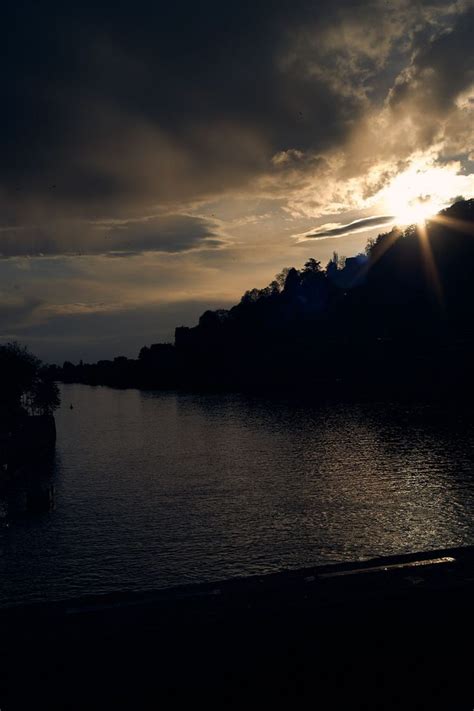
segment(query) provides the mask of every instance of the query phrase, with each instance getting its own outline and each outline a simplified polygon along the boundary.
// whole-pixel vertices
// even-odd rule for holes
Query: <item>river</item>
[[[425,405],[367,404],[309,405],[276,398],[236,395],[194,395],[63,385],[61,408],[56,415],[58,437],[55,457],[20,478],[0,499],[0,605],[130,590],[149,590],[182,583],[205,581],[375,556],[474,543],[474,415]]]

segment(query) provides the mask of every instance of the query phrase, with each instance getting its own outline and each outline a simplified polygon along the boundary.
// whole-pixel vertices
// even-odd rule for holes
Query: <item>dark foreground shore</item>
[[[91,709],[197,708],[202,701],[204,708],[268,708],[282,704],[288,708],[344,709],[380,708],[472,709],[474,704],[473,651],[474,547],[468,547],[379,559],[362,563],[320,567],[251,578],[184,587],[143,594],[122,594],[0,610],[0,708],[4,711],[19,709]]]

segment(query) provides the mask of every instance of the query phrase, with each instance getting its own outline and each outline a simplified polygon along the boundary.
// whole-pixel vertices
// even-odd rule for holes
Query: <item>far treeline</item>
[[[474,203],[473,199],[458,201],[422,226],[412,226],[402,231],[396,228],[368,242],[366,253],[342,261],[335,256],[324,269],[317,260],[309,259],[302,269],[285,269],[267,288],[247,291],[238,304],[229,310],[205,311],[194,328],[176,327],[174,344],[162,343],[142,347],[137,360],[121,357],[92,364],[66,362],[52,373],[58,380],[119,387],[248,390],[296,390],[326,397],[397,397],[401,396],[454,397],[474,394]]]

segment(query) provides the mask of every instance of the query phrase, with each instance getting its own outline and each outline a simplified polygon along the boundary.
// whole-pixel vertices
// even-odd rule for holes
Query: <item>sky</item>
[[[73,2],[18,2],[3,9],[0,136],[0,341],[20,341],[48,362],[94,360],[121,355],[135,357],[142,345],[173,339],[175,325],[193,325],[205,309],[230,307],[247,289],[263,287],[286,266],[301,267],[310,256],[326,264],[334,251],[347,257],[363,251],[368,239],[394,225],[419,221],[461,197],[474,196],[474,0],[435,1],[399,0],[204,2]]]

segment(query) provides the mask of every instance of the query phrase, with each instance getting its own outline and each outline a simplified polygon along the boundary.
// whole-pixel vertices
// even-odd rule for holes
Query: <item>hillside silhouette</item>
[[[238,304],[228,310],[205,311],[194,328],[176,327],[174,344],[165,343],[142,347],[137,360],[119,357],[111,361],[77,365],[67,362],[54,375],[63,381],[124,387],[253,390],[295,389],[326,397],[455,397],[472,393],[474,382],[471,365],[474,352],[474,203],[473,199],[458,201],[423,225],[416,225],[383,233],[368,243],[365,253],[341,261],[336,255],[324,268],[316,259],[309,259],[301,269],[284,269],[266,288],[247,291]]]

